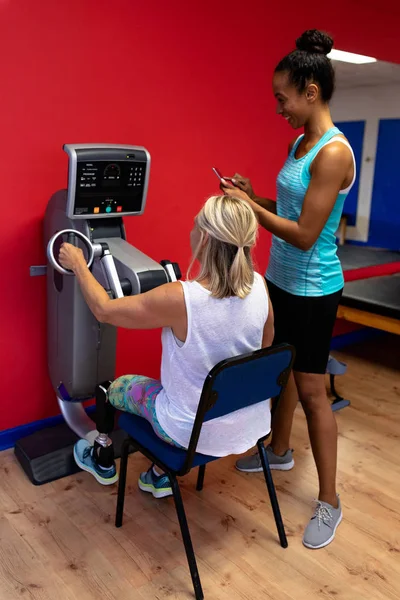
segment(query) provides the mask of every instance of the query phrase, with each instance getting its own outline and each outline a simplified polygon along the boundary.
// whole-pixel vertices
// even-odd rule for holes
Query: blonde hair
[[[197,216],[195,221],[201,233],[200,241],[194,252],[193,258],[188,270],[188,280],[194,263],[199,258],[201,262],[201,269],[194,281],[208,280],[208,286],[213,296],[220,299],[232,296],[244,298],[250,293],[254,279],[254,271],[251,250],[257,239],[258,223],[253,211],[247,202],[230,196],[223,195],[210,197]]]

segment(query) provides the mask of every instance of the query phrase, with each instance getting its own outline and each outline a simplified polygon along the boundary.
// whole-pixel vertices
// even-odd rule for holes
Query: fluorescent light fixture
[[[339,61],[344,62],[356,64],[364,64],[377,62],[376,58],[366,56],[347,52],[339,50],[333,49],[328,56],[330,59]]]

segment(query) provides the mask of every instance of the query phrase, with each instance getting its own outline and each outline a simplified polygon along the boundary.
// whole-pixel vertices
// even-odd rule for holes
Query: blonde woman
[[[88,306],[99,321],[121,327],[136,329],[162,328],[162,350],[161,381],[138,375],[126,375],[115,380],[108,389],[108,401],[113,407],[141,416],[150,422],[156,435],[168,443],[178,447],[188,447],[204,380],[213,366],[224,359],[271,345],[274,336],[273,315],[264,278],[254,271],[251,254],[257,235],[257,221],[253,211],[246,201],[227,196],[214,196],[209,198],[195,219],[190,238],[193,257],[189,274],[195,262],[199,262],[199,272],[195,278],[163,285],[143,294],[111,300],[103,288],[90,273],[81,250],[66,243],[61,247],[59,259],[63,267],[74,271]],[[236,411],[236,413],[209,421],[203,425],[197,449],[200,453],[216,456],[242,453],[253,447],[257,440],[269,431],[269,401]],[[80,440],[75,447],[75,459],[80,467],[92,473],[100,483],[107,485],[117,481],[115,464],[99,465],[99,455],[86,440]],[[148,471],[140,475],[139,488],[158,497],[172,495],[168,475],[158,473],[152,466]]]

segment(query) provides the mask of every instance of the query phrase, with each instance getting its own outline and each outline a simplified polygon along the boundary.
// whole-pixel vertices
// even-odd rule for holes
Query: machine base
[[[14,448],[15,455],[29,479],[35,485],[42,485],[81,471],[73,459],[73,447],[79,437],[64,423],[59,425],[42,430],[17,441]],[[122,444],[127,435],[122,429],[115,429],[110,436],[114,445],[115,459],[120,457]]]

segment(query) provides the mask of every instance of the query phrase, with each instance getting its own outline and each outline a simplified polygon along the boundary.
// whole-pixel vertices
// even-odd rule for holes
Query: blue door
[[[368,245],[393,250],[400,250],[400,172],[399,161],[400,139],[400,119],[384,119],[380,121],[376,157],[369,234]]]
[[[357,178],[353,187],[347,197],[344,205],[343,214],[347,215],[348,219],[348,225],[355,225],[357,209],[359,188],[360,174],[365,126],[365,121],[351,121],[347,122],[337,122],[335,124],[343,133],[347,138],[353,150],[355,156],[357,172]]]

